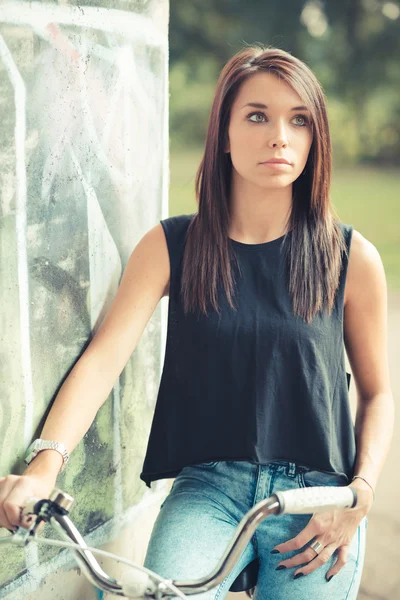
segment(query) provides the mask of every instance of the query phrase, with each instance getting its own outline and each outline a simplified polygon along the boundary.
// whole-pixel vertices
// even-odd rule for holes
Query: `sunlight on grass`
[[[393,289],[400,289],[400,239],[399,216],[399,200],[400,176],[394,171],[363,167],[346,170],[342,169],[334,173],[332,187],[332,200],[342,220],[353,225],[360,233],[377,247],[383,261],[389,285]]]

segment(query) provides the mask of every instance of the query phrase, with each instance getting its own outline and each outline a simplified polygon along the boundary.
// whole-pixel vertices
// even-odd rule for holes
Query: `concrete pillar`
[[[115,0],[39,2],[3,0],[0,5],[0,340],[0,475],[22,472],[24,451],[37,434],[59,386],[85,347],[110,304],[131,251],[144,233],[168,213],[168,0]],[[146,522],[146,510],[152,515],[168,488],[163,480],[149,490],[139,479],[161,373],[166,306],[157,308],[127,366],[82,443],[74,451],[67,469],[59,477],[57,485],[75,497],[77,503],[71,515],[89,542],[98,545],[112,543],[116,553],[127,529],[135,536],[137,518]],[[83,579],[72,568],[67,552],[32,545],[25,549],[3,545],[0,566],[0,597],[43,599],[47,597],[95,599],[94,591],[77,592]]]

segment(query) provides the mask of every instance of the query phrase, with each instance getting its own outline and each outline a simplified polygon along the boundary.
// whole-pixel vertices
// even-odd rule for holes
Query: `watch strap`
[[[40,451],[49,449],[54,450],[60,453],[63,459],[63,463],[60,469],[61,473],[69,460],[69,455],[65,447],[62,443],[54,441],[48,440],[37,439],[29,446],[24,460],[28,466],[37,455]]]

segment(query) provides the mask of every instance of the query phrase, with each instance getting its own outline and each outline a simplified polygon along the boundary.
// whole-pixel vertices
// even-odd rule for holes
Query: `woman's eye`
[[[250,122],[256,123],[260,123],[264,122],[265,117],[264,113],[253,113],[249,115],[248,116]],[[301,127],[308,125],[309,121],[307,116],[305,115],[296,115],[293,120],[298,119],[300,119],[302,122],[296,124]],[[255,117],[255,119],[252,118]]]
[[[253,122],[264,122],[260,120],[251,120],[251,117],[257,117],[259,116],[265,118],[265,115],[262,113],[252,113],[249,117],[252,123]]]
[[[304,115],[296,115],[294,119],[302,119],[303,121],[303,123],[299,125],[301,126],[306,126],[308,123],[308,118]]]

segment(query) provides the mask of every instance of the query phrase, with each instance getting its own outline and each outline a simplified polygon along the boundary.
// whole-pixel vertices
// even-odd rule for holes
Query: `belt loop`
[[[288,465],[287,475],[292,478],[295,478],[296,476],[296,464],[292,462],[289,462]]]

